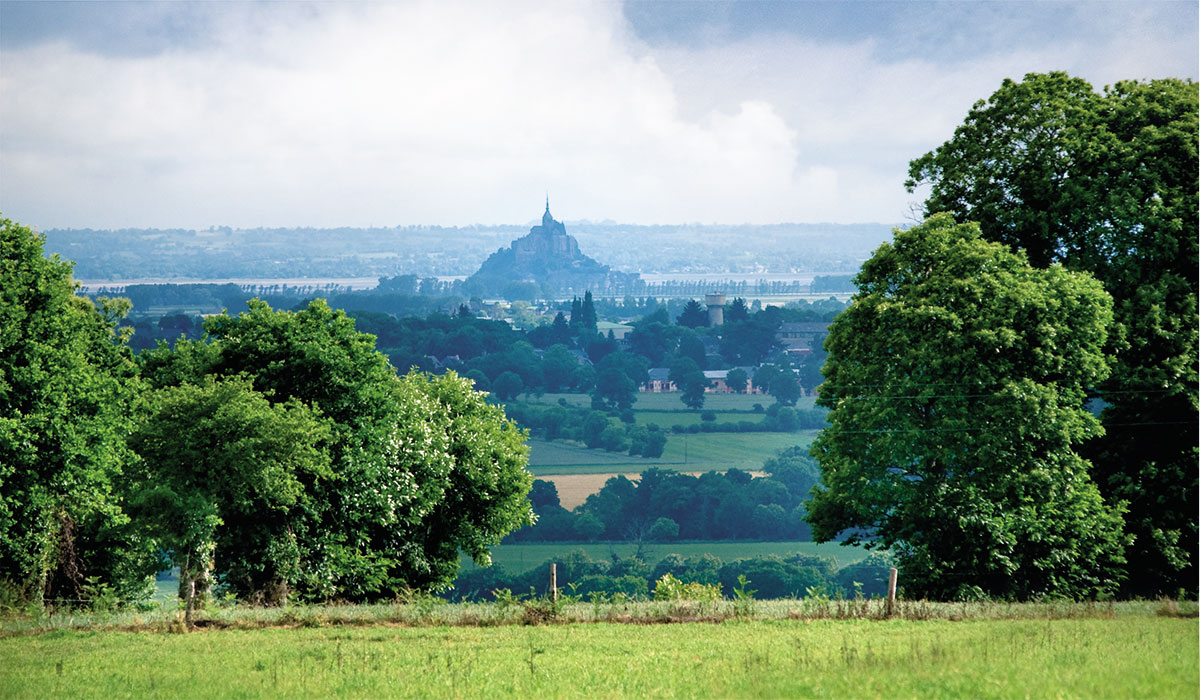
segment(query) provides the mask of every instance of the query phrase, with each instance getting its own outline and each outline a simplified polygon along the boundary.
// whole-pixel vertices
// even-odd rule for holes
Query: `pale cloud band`
[[[1002,79],[1033,71],[1066,69],[1101,85],[1121,78],[1196,77],[1196,31],[1163,26],[1162,15],[1115,3],[1087,24],[1063,28],[1061,41],[937,60],[880,51],[878,34],[826,40],[787,28],[699,41],[642,36],[618,3],[430,3],[223,7],[201,38],[148,51],[98,51],[68,37],[3,44],[0,66],[0,206],[6,215],[38,227],[352,225],[515,223],[528,220],[549,188],[559,216],[645,223],[827,221],[903,221],[913,198],[901,189],[906,161],[947,138],[972,102],[992,92]]]

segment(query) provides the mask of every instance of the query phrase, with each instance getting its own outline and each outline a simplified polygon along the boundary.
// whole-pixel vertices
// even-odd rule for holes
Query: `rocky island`
[[[615,271],[582,253],[576,239],[567,233],[563,223],[552,218],[548,198],[541,224],[531,228],[528,234],[513,241],[510,247],[497,249],[463,285],[470,293],[486,296],[502,296],[512,299],[574,294],[582,294],[587,291],[601,291],[612,288],[627,288],[638,280],[638,275]]]

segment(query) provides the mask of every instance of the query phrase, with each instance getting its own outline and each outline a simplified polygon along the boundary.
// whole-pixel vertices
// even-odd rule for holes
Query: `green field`
[[[621,473],[638,473],[652,467],[688,472],[724,471],[734,467],[749,471],[759,471],[767,459],[792,446],[809,446],[818,431],[800,431],[793,433],[722,433],[670,434],[662,458],[649,459],[584,447],[560,441],[528,440],[531,449],[529,468],[534,475]]]
[[[668,468],[676,467],[664,464],[664,460],[633,457],[625,453],[609,452],[598,449],[592,449],[562,441],[550,441],[531,439],[526,442],[530,446],[529,469],[534,475],[566,474],[638,473],[651,467]]]
[[[859,547],[847,547],[832,543],[794,542],[754,542],[713,541],[701,542],[658,544],[646,545],[644,555],[647,562],[655,563],[670,554],[678,554],[686,558],[709,553],[725,562],[740,559],[771,555],[786,556],[797,552],[834,558],[838,567],[861,561],[869,552]],[[609,561],[614,553],[621,558],[632,556],[636,549],[636,545],[624,543],[601,543],[583,544],[561,543],[499,545],[492,550],[493,563],[502,565],[507,572],[524,572],[545,562],[581,551],[594,560]],[[464,571],[476,568],[469,557],[462,557]]]
[[[862,698],[1196,698],[1198,682],[1196,621],[1145,615],[1112,619],[1013,619],[953,621],[781,619],[662,625],[596,623],[537,626],[406,627],[380,626],[207,631],[188,634],[154,634],[113,631],[57,631],[35,636],[0,639],[0,696],[12,700],[39,698],[255,698],[394,697],[545,698],[717,697]]]

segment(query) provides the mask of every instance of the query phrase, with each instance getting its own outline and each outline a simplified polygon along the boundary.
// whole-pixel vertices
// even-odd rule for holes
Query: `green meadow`
[[[795,446],[807,447],[818,431],[801,431],[793,433],[720,433],[670,434],[662,458],[650,459],[585,447],[561,441],[528,440],[530,451],[529,469],[534,475],[628,473],[638,473],[652,467],[687,472],[724,471],[733,468],[759,472],[766,460],[776,456],[782,450]]]
[[[1196,698],[1198,684],[1196,620],[1139,615],[1077,619],[1031,618],[946,620],[776,619],[677,624],[575,624],[475,626],[302,626],[281,628],[208,630],[183,634],[67,630],[0,639],[0,696],[12,700],[52,698],[412,698],[630,698],[634,697],[945,698]]]

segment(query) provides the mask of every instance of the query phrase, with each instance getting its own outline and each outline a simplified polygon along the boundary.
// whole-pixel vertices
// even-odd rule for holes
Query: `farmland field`
[[[799,552],[811,555],[818,555],[835,559],[839,567],[861,561],[869,552],[859,547],[848,547],[833,543],[709,541],[655,544],[646,545],[644,555],[648,562],[655,563],[670,554],[678,554],[686,558],[709,553],[723,561],[773,555],[785,556]],[[595,560],[610,560],[613,554],[622,557],[632,556],[636,549],[636,545],[625,543],[538,543],[534,544],[503,544],[492,549],[493,563],[502,565],[507,572],[524,572],[547,561],[580,551]],[[462,557],[463,570],[475,568],[469,557]]]
[[[1198,684],[1196,621],[1143,615],[1103,619],[983,619],[959,621],[781,619],[662,625],[592,624],[480,627],[307,627],[166,634],[62,630],[34,636],[0,639],[0,696],[14,700],[29,698],[394,697],[664,697],[1111,698],[1195,698]]]
[[[551,441],[531,439],[526,442],[530,446],[529,469],[534,475],[558,474],[638,473],[651,467],[676,468],[672,465],[666,465],[662,459],[648,459],[640,457],[632,457],[626,453],[605,451],[600,449],[592,449],[562,441]]]
[[[648,468],[655,467],[685,472],[725,471],[734,467],[748,471],[760,471],[765,461],[777,455],[780,451],[793,446],[808,447],[818,431],[800,431],[793,433],[718,433],[670,434],[662,458],[649,459],[584,447],[560,441],[529,440],[530,452],[529,470],[535,475],[638,473]]]

